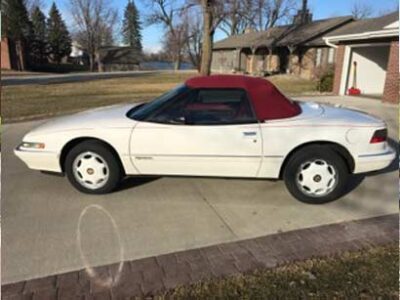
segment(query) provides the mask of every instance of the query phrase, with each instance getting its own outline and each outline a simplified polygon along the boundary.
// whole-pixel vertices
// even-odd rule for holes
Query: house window
[[[316,54],[316,66],[319,67],[322,63],[322,49],[320,48],[318,48]]]
[[[333,48],[329,48],[328,57],[328,63],[330,64],[334,63],[335,57],[335,49]]]

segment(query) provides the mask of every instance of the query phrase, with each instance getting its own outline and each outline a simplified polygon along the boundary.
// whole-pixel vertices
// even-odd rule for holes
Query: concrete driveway
[[[3,284],[81,269],[88,265],[95,266],[189,249],[272,234],[277,232],[389,214],[398,212],[398,177],[397,162],[382,173],[354,179],[351,183],[351,191],[345,197],[327,205],[313,206],[302,204],[291,197],[286,190],[283,183],[260,180],[214,179],[202,178],[169,178],[128,180],[120,191],[104,196],[88,196],[75,191],[64,178],[46,175],[28,169],[12,154],[12,150],[20,141],[24,134],[41,122],[30,122],[3,126],[2,141],[3,174],[2,221],[2,276]],[[330,97],[327,101],[358,107],[382,117],[388,122],[392,139],[398,139],[397,106],[383,105],[379,101],[359,99]]]

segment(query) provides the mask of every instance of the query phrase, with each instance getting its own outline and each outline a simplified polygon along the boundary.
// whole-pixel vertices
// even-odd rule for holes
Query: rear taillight
[[[371,144],[380,143],[385,142],[387,139],[387,129],[376,130],[370,141]]]

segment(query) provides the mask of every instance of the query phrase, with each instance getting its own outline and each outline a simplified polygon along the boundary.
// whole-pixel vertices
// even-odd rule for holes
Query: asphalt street
[[[92,196],[81,194],[71,187],[66,178],[47,175],[29,169],[13,155],[12,149],[21,141],[24,134],[42,122],[32,122],[4,125],[2,129],[2,176],[2,283],[8,283],[81,269],[87,266],[97,266],[226,242],[246,239],[284,231],[390,214],[398,212],[398,171],[396,162],[385,171],[352,180],[348,194],[335,202],[319,206],[305,205],[292,198],[285,189],[283,182],[255,180],[200,178],[163,178],[129,179],[120,190],[110,195]],[[391,139],[398,140],[398,115],[397,106],[382,104],[378,101],[356,98],[329,97],[327,101],[357,107],[380,116],[388,122]]]
[[[95,73],[91,72],[74,73],[70,74],[47,75],[7,76],[1,78],[1,86],[36,84],[47,84],[66,83],[87,81],[103,79],[123,78],[130,77],[141,76],[144,74],[150,74],[168,72],[172,72],[169,70],[158,70],[154,71],[144,71],[110,72]],[[178,71],[181,72],[193,72],[189,70],[187,71]]]

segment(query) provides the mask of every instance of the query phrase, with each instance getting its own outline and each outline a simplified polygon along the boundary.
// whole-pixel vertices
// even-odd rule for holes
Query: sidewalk
[[[387,244],[398,240],[399,232],[399,218],[398,214],[384,216],[357,221],[334,224],[270,235],[258,238],[169,254],[94,268],[1,286],[4,300],[18,299],[74,299],[85,296],[85,299],[121,299],[125,297],[139,296],[139,297],[156,295],[181,285],[186,285],[205,279],[228,276],[253,271],[257,269],[273,268],[291,262],[304,260],[315,257],[332,256],[347,251],[352,251],[375,246]]]

